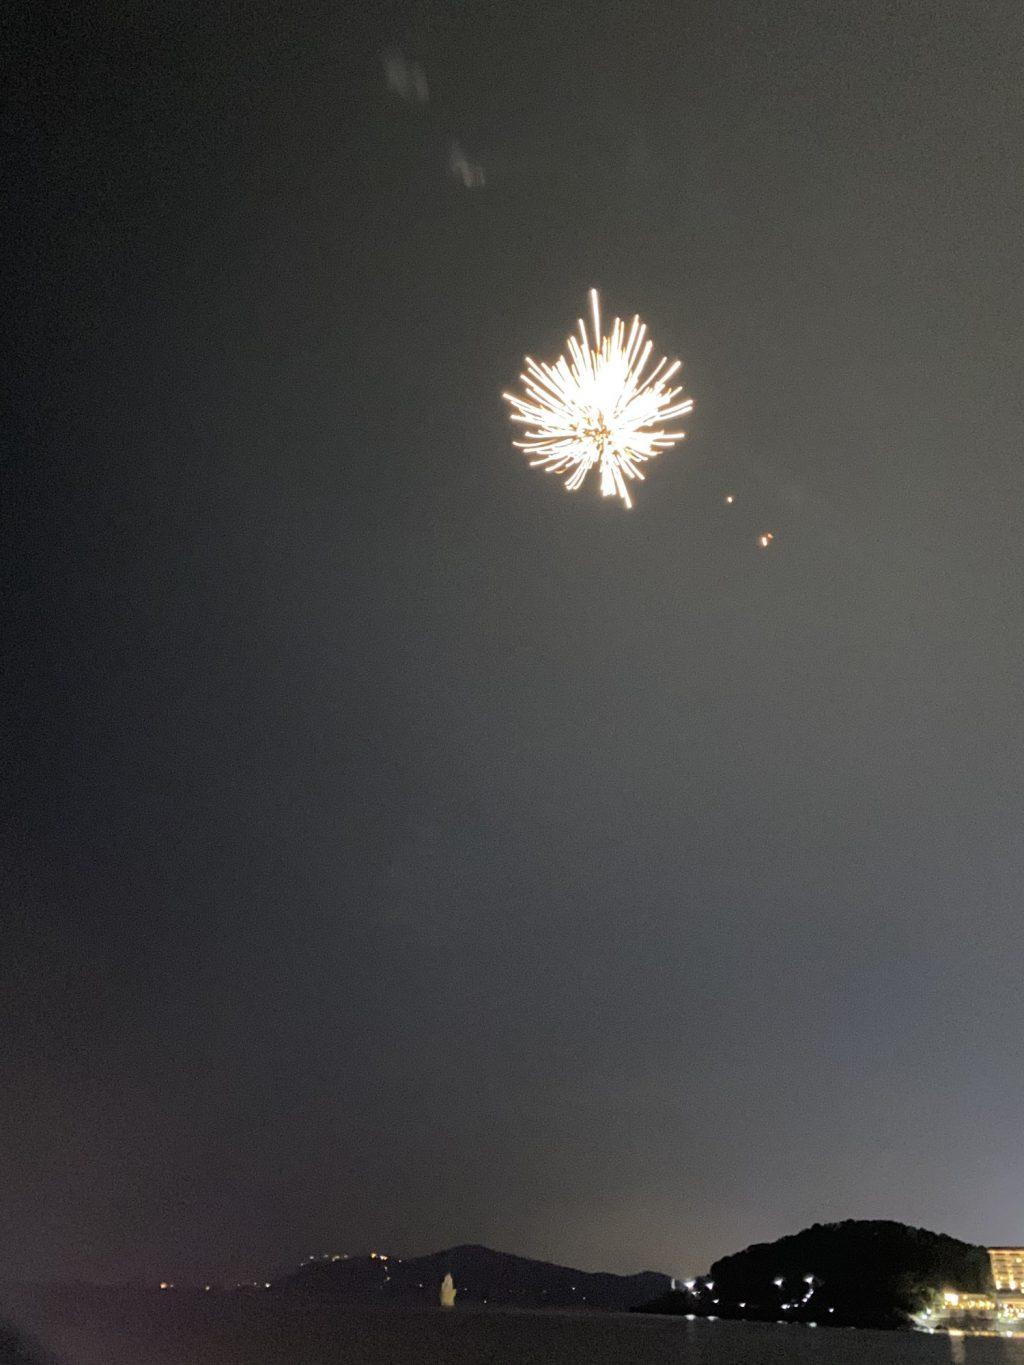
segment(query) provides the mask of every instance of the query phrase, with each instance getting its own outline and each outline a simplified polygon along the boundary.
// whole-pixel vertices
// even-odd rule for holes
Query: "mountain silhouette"
[[[436,1303],[444,1274],[451,1273],[457,1292],[457,1304],[626,1310],[670,1290],[670,1277],[650,1271],[629,1276],[589,1272],[498,1251],[479,1245],[461,1245],[419,1257],[404,1259],[380,1254],[311,1260],[284,1281],[282,1287],[326,1294],[340,1301],[406,1304]]]

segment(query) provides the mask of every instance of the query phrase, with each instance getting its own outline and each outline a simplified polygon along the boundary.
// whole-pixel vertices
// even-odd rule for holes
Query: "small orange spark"
[[[732,494],[727,494],[724,499],[725,503],[728,505],[732,505],[735,501],[735,496]]]
[[[763,533],[759,538],[758,543],[762,549],[767,549],[774,538],[773,533]]]

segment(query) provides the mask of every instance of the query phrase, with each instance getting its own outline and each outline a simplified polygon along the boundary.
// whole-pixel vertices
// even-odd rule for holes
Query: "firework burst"
[[[628,326],[616,317],[608,334],[602,336],[598,292],[591,289],[592,340],[583,319],[578,320],[578,335],[568,338],[566,352],[552,364],[527,358],[521,378],[525,395],[502,394],[512,409],[510,420],[525,427],[524,438],[513,443],[529,455],[531,466],[566,475],[565,488],[576,491],[593,468],[598,468],[602,496],[619,495],[626,507],[633,506],[626,481],[645,478],[640,466],[684,438],[685,432],[664,429],[670,422],[693,409],[692,399],[679,400],[683,389],[670,386],[682,363],[663,358],[649,371],[653,343],[638,316]]]

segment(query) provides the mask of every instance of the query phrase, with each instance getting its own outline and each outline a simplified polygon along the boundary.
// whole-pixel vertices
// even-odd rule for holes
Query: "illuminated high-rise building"
[[[1024,1247],[990,1247],[988,1251],[994,1284],[997,1291],[1024,1294]]]

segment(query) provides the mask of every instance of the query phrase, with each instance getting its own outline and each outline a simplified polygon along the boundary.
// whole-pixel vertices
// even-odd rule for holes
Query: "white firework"
[[[641,466],[685,437],[684,431],[666,430],[664,426],[692,410],[693,399],[681,399],[682,388],[670,386],[682,363],[664,358],[648,371],[653,346],[645,326],[636,315],[628,329],[623,321],[615,317],[609,334],[602,336],[597,290],[590,290],[593,336],[591,341],[583,318],[578,323],[579,335],[568,338],[566,352],[551,364],[526,357],[522,381],[526,396],[502,395],[512,408],[511,420],[528,428],[514,444],[530,456],[530,465],[557,474],[569,473],[564,486],[575,492],[595,466],[599,469],[602,496],[618,495],[627,508],[633,506],[626,481],[645,478]]]

